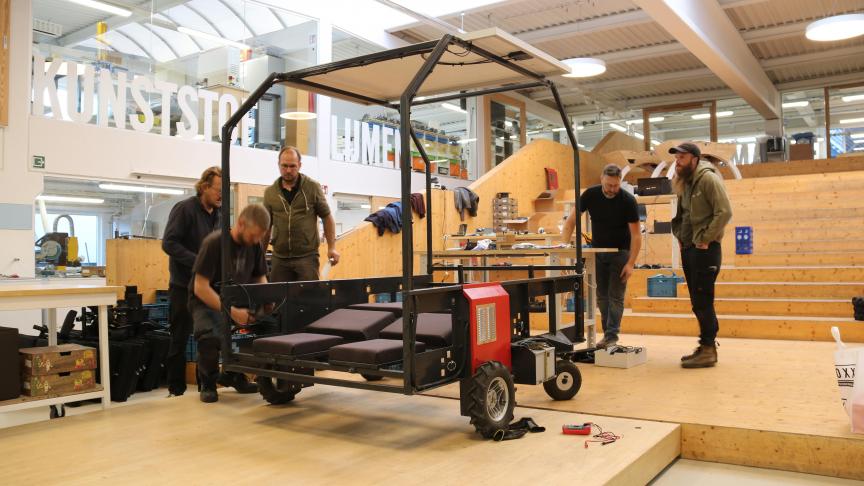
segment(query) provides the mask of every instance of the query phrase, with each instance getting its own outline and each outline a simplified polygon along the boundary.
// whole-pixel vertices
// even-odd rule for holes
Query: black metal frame
[[[272,73],[246,100],[222,127],[222,201],[230,201],[230,152],[233,132],[243,118],[273,85],[280,83],[305,87],[312,91],[328,93],[368,104],[375,104],[400,110],[401,148],[400,156],[402,220],[402,263],[401,290],[403,297],[403,367],[401,372],[383,370],[373,374],[381,376],[401,376],[405,380],[402,387],[355,382],[259,368],[237,363],[255,363],[275,365],[276,361],[232,352],[230,332],[223,334],[223,359],[227,369],[286,379],[303,383],[319,383],[374,390],[412,394],[419,389],[414,381],[417,359],[426,353],[416,353],[413,345],[416,335],[416,315],[425,308],[433,308],[445,294],[453,306],[454,322],[463,320],[467,312],[464,299],[453,298],[461,293],[461,285],[438,288],[415,289],[412,215],[410,204],[412,166],[409,142],[414,141],[426,165],[427,276],[444,269],[433,265],[432,238],[431,162],[411,125],[411,106],[528,88],[545,86],[550,89],[573,149],[574,165],[574,187],[580,187],[580,159],[577,141],[555,85],[552,81],[513,62],[452,35],[444,35],[440,40],[421,43],[286,73]],[[451,45],[455,45],[528,78],[529,82],[473,90],[460,93],[430,97],[420,101],[413,100],[423,84]],[[363,66],[413,55],[425,55],[425,62],[401,95],[398,103],[373,98],[331,87],[305,79],[339,70]],[[523,312],[528,323],[526,298],[542,295],[553,297],[556,293],[576,291],[575,339],[581,342],[584,331],[583,286],[584,267],[581,242],[581,220],[576,217],[576,275],[503,282],[503,286],[511,291],[511,310]],[[257,286],[235,286],[231,276],[230,247],[230,205],[224,204],[221,210],[222,276],[221,294],[225,319],[230,322],[226,303],[243,301],[257,287],[265,294],[302,284],[261,284]],[[572,343],[560,337],[554,317],[555,298],[550,298],[550,340],[566,341],[572,353]],[[319,362],[288,360],[294,366],[351,371]],[[530,271],[541,270],[574,269],[568,266],[530,266]],[[456,333],[467,332],[467,323],[453,325]],[[520,270],[526,267],[495,267],[496,270]],[[459,267],[464,270],[481,269],[486,267]],[[576,208],[579,215],[579,201],[576,197]]]

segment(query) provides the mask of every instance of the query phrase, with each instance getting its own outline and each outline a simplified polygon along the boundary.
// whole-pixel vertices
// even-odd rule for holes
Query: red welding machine
[[[511,356],[511,333],[509,295],[499,283],[478,283],[463,285],[463,293],[469,303],[471,368],[472,374],[484,363],[490,361],[498,361],[512,371]]]

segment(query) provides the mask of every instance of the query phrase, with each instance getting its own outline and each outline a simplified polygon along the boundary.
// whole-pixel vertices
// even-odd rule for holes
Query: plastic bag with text
[[[838,327],[832,327],[831,332],[838,346],[834,354],[835,366],[835,372],[838,382],[842,404],[852,423],[852,432],[864,433],[864,378],[856,380],[856,370],[864,370],[864,347],[854,348],[847,348],[841,339]]]

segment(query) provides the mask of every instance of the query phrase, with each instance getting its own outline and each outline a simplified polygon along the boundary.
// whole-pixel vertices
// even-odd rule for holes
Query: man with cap
[[[730,203],[721,178],[714,165],[706,161],[700,161],[701,151],[697,145],[688,142],[669,149],[669,153],[675,155],[675,191],[678,196],[676,216],[672,219],[672,230],[681,247],[681,259],[690,297],[692,308],[700,327],[699,345],[692,354],[682,357],[682,367],[687,368],[713,367],[717,361],[716,338],[719,326],[714,307],[714,287],[721,265],[721,242],[726,224],[730,221],[732,214]]]
[[[600,180],[601,184],[587,188],[580,196],[579,207],[582,212],[588,211],[592,224],[592,242],[595,247],[616,249],[618,251],[597,254],[595,265],[597,304],[600,310],[601,320],[604,336],[595,346],[600,349],[612,347],[618,342],[627,282],[633,273],[634,267],[641,245],[641,234],[639,225],[638,206],[634,196],[621,188],[622,180],[622,169],[614,164],[609,164],[603,168]],[[578,216],[574,206],[565,222],[562,232],[562,242],[569,244],[575,228],[575,221]]]

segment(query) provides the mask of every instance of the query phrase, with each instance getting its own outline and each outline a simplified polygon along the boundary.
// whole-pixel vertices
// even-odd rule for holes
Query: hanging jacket
[[[402,226],[402,213],[401,202],[394,202],[389,204],[384,208],[368,216],[364,221],[369,221],[377,228],[379,237],[383,235],[385,230],[389,230],[393,233],[400,233]]]
[[[417,213],[420,218],[424,218],[426,213],[426,209],[424,197],[422,193],[412,193],[410,196],[410,201],[412,209]]]
[[[455,206],[460,215],[460,220],[464,221],[464,213],[466,209],[471,217],[476,217],[479,200],[479,196],[469,189],[464,187],[457,187],[454,191],[454,198]]]

